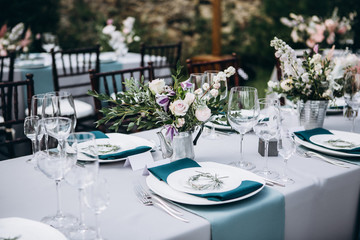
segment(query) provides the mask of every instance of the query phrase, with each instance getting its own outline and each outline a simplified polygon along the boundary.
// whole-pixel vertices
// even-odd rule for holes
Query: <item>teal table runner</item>
[[[199,206],[183,204],[178,204],[182,207],[195,214],[207,219],[211,225],[211,234],[213,240],[233,239],[250,239],[263,240],[273,239],[280,240],[284,238],[285,210],[285,203],[284,196],[276,190],[266,187],[262,191],[251,197],[243,200],[231,203],[220,205]],[[177,170],[192,167],[200,167],[196,162],[190,159],[182,159],[168,164],[148,169],[159,179],[165,181],[169,174]]]

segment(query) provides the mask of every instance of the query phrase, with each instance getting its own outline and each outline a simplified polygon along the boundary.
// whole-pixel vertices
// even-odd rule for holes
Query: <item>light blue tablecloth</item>
[[[212,240],[248,240],[280,240],[284,239],[285,213],[285,203],[284,196],[279,192],[266,186],[261,192],[247,199],[240,201],[223,205],[201,206],[179,204],[184,208],[208,220],[211,224],[211,228]]]

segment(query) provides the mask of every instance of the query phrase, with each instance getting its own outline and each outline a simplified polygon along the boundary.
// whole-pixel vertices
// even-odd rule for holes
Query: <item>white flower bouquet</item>
[[[315,44],[326,45],[330,46],[335,43],[336,40],[347,38],[346,34],[350,32],[352,23],[355,16],[356,16],[356,12],[350,13],[348,17],[344,17],[340,18],[338,15],[338,10],[339,9],[335,8],[331,17],[324,20],[315,15],[311,17],[305,17],[301,15],[297,15],[293,13],[290,13],[290,18],[282,17],[280,20],[283,24],[291,28],[292,28],[291,37],[294,43],[300,42],[301,43],[305,43],[309,48],[313,48]]]
[[[313,49],[314,53],[311,57],[308,53],[304,52],[304,58],[297,58],[294,50],[282,40],[275,37],[269,45],[276,49],[275,56],[280,60],[283,77],[280,82],[269,81],[268,84],[270,91],[287,95],[287,97],[294,99],[299,99],[305,102],[308,100],[330,100],[343,95],[343,78],[335,78],[336,73],[334,71],[335,63],[333,59],[333,54],[334,48],[324,57],[318,53],[318,44]]]
[[[226,80],[235,73],[235,69],[231,66],[223,72],[219,72],[211,85],[205,84],[200,88],[195,90],[193,84],[181,74],[183,68],[179,65],[176,72],[173,76],[174,82],[173,87],[165,85],[164,79],[157,79],[145,84],[139,84],[133,79],[125,80],[125,84],[127,91],[117,94],[115,100],[109,96],[91,91],[88,93],[102,101],[110,102],[113,107],[104,107],[101,111],[104,117],[96,123],[99,125],[111,121],[115,121],[109,129],[117,131],[126,118],[130,122],[127,126],[128,131],[132,129],[136,126],[139,129],[149,129],[164,126],[167,130],[167,136],[172,137],[180,132],[193,131],[195,127],[203,124],[209,119],[211,115],[218,114],[225,112],[226,103],[227,99],[221,99],[220,95],[222,91],[226,91],[226,88],[222,86],[221,82]]]
[[[18,51],[22,49],[24,52],[28,52],[28,45],[30,44],[31,40],[31,30],[29,29],[27,30],[23,39],[22,40],[22,36],[24,32],[25,27],[24,23],[19,23],[15,26],[14,26],[9,32],[6,24],[3,25],[0,30],[0,56],[6,56],[8,51]]]
[[[107,25],[101,30],[101,34],[100,39],[103,44],[101,45],[107,45],[102,47],[106,50],[108,46],[119,56],[124,55],[128,52],[128,45],[132,43],[132,42],[136,42],[140,41],[140,37],[136,35],[134,29],[135,17],[127,17],[122,23],[122,25],[118,31],[117,27],[113,24],[113,19],[107,19]]]

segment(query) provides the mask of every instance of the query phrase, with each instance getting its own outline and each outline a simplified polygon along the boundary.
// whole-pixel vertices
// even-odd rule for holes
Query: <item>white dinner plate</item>
[[[199,194],[216,193],[228,191],[232,190],[236,188],[240,185],[242,181],[241,177],[235,169],[221,168],[195,167],[193,168],[188,168],[176,171],[171,174],[167,177],[167,182],[169,186],[178,191],[183,192],[194,194]],[[188,180],[193,177],[202,173],[207,173],[214,177],[215,176],[222,182],[217,189],[210,188],[206,189],[196,189],[190,184]],[[192,182],[198,186],[204,186],[209,184],[209,178],[199,177],[199,180]]]
[[[117,58],[114,52],[102,52],[104,53],[100,53],[100,57],[99,58],[101,63],[111,63],[117,61]]]
[[[0,218],[0,239],[5,238],[5,239],[9,238],[13,239],[14,238],[19,237],[19,240],[50,240],[48,239],[55,240],[66,240],[67,238],[60,232],[56,229],[46,224],[28,219],[15,217],[9,218]]]
[[[116,133],[107,133],[109,134],[105,134],[110,138],[106,138],[96,139],[96,143],[101,145],[105,144],[109,144],[113,146],[117,146],[121,148],[115,152],[104,153],[102,154],[107,154],[119,152],[128,150],[133,149],[140,146],[148,146],[152,148],[156,145],[152,142],[146,139],[139,137],[131,135]],[[101,163],[108,163],[122,161],[126,160],[126,158],[119,158],[117,159],[109,159],[105,160],[99,159],[100,164]],[[84,154],[80,154],[79,159],[80,160],[84,160],[91,161],[92,159],[91,157],[87,156]]]
[[[25,69],[33,69],[42,68],[50,66],[50,62],[45,62],[45,60],[43,59],[35,59],[33,60],[21,60],[16,62],[15,65],[16,68]]]
[[[339,133],[337,134],[321,134],[310,137],[310,141],[321,146],[335,150],[351,150],[360,147],[360,135],[358,134],[350,133]]]
[[[242,180],[249,180],[258,182],[262,184],[263,186],[255,191],[241,197],[224,201],[213,201],[206,199],[175,190],[163,181],[159,180],[151,174],[146,178],[146,182],[148,186],[152,191],[161,196],[170,200],[181,203],[193,205],[218,205],[237,201],[245,199],[252,196],[256,194],[262,190],[265,184],[264,180],[260,177],[255,174],[245,170],[227,165],[222,164],[213,162],[198,162],[203,167],[212,168],[216,168],[231,169],[237,172],[241,176]]]
[[[300,144],[308,148],[330,155],[342,157],[360,157],[360,154],[355,154],[342,152],[330,149],[325,148],[311,143],[312,142],[305,141],[299,138],[295,135],[295,141]],[[354,133],[346,132],[342,131],[332,130],[328,130],[332,133],[336,135],[337,134],[356,134]],[[356,135],[358,135],[357,133]]]

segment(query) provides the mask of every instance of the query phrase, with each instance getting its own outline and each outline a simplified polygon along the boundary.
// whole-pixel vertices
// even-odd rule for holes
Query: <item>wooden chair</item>
[[[202,73],[206,71],[207,70],[217,70],[222,71],[226,69],[227,67],[232,66],[238,71],[239,67],[237,57],[235,53],[233,53],[232,56],[226,59],[211,61],[194,62],[190,59],[186,60],[188,72],[189,74],[194,73]],[[240,79],[241,79],[237,71],[236,72],[230,79],[228,83],[229,88],[230,87],[235,86],[240,86],[242,83]]]
[[[151,61],[153,64],[155,78],[164,78],[167,84],[172,84],[171,71],[175,69],[177,64],[180,59],[181,55],[182,41],[174,44],[158,45],[147,45],[144,43],[141,44],[141,65],[142,67],[146,66],[147,62]]]
[[[13,81],[14,79],[14,65],[16,56],[16,52],[14,51],[10,51],[7,56],[0,56],[0,82],[7,81]],[[8,75],[7,79],[6,77],[5,79],[4,73],[4,69],[7,69]]]
[[[93,69],[97,72],[100,72],[100,62],[99,58],[100,52],[100,45],[95,46],[95,47],[76,49],[54,51],[54,49],[51,50],[52,60],[52,70],[54,89],[56,91],[65,91],[70,92],[73,96],[78,119],[77,130],[80,128],[87,130],[93,128],[94,113],[91,96],[87,95],[87,91],[91,89],[91,84],[88,78],[89,69]],[[80,76],[81,77],[75,80],[73,79]]]
[[[22,81],[0,82],[0,107],[1,105],[0,120],[0,150],[1,154],[11,158],[15,157],[15,144],[26,142],[30,143],[30,140],[24,136],[22,132],[20,133],[14,131],[15,127],[16,128],[23,131],[23,126],[25,117],[25,113],[23,109],[23,104],[19,101],[23,101],[24,89],[26,90],[26,102],[30,112],[31,110],[31,99],[34,94],[34,89],[33,74],[26,74],[26,80]],[[21,137],[13,136],[15,135],[22,135]]]
[[[149,79],[145,81],[152,81],[154,78],[154,70],[151,62],[149,62],[149,65],[145,67],[141,67],[126,69],[115,71],[98,73],[94,70],[89,70],[92,89],[98,93],[102,93],[106,94],[110,96],[122,91],[126,90],[124,82],[124,79],[130,79],[132,76],[135,80],[140,81],[144,75],[144,79]],[[100,111],[104,105],[98,98],[94,98],[95,110],[96,117],[99,121],[103,116]],[[106,126],[100,126],[99,129],[106,133]]]

